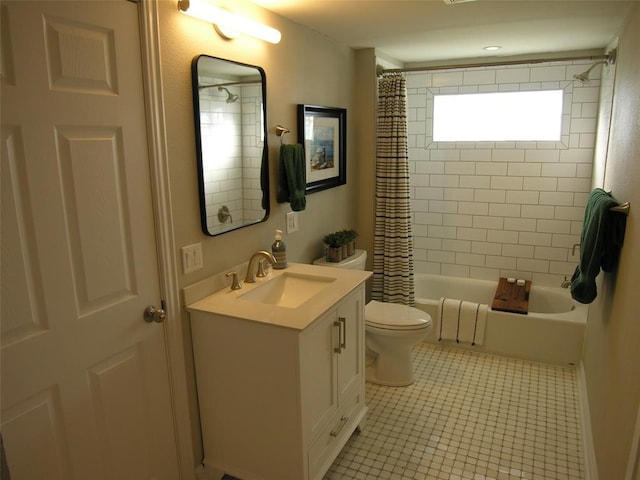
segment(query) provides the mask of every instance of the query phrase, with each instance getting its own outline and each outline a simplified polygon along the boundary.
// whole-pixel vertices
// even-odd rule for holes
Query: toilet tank
[[[313,261],[313,265],[327,266],[332,267],[352,269],[360,270],[364,270],[367,256],[367,252],[364,250],[356,249],[354,255],[348,257],[340,262],[328,262],[324,256]]]

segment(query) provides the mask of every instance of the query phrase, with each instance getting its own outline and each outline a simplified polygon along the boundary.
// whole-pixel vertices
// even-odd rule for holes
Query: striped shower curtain
[[[379,80],[378,85],[376,176],[376,215],[374,236],[372,299],[380,301],[414,306],[413,245],[411,225],[406,107],[406,80],[403,74],[383,75]]]

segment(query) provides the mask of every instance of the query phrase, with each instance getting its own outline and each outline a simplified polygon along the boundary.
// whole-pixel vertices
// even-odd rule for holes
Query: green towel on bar
[[[301,144],[293,145],[282,145],[280,149],[280,154],[278,170],[278,182],[277,199],[279,203],[289,202],[293,211],[301,211],[305,210],[306,204],[306,199],[305,195],[306,187],[306,170],[304,150]]]
[[[571,296],[579,302],[587,304],[592,302],[597,296],[597,289],[595,281],[601,267],[605,271],[610,271],[615,267],[623,241],[626,223],[626,215],[610,211],[610,208],[618,205],[615,199],[602,189],[598,188],[591,192],[586,206],[580,245],[580,260],[571,279]]]

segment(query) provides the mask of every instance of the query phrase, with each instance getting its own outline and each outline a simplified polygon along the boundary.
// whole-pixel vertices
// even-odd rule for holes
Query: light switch
[[[183,273],[188,274],[199,269],[203,268],[203,256],[201,242],[196,244],[189,245],[181,248],[182,255]]]

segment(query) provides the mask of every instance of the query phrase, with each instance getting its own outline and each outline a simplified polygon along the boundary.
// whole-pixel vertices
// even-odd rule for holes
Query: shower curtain
[[[406,101],[406,80],[403,74],[382,75],[378,83],[378,98],[376,148],[376,213],[374,237],[372,296],[374,300],[414,306],[413,243],[411,231],[411,222],[407,136]]]

